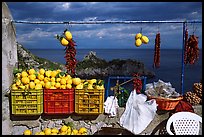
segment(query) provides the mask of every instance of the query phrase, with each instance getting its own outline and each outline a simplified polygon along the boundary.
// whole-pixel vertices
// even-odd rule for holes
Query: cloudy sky
[[[19,21],[94,21],[126,21],[130,20],[141,21],[181,21],[188,20],[186,21],[202,20],[202,2],[7,2],[9,8],[14,20]],[[74,24],[70,25],[66,24],[23,24],[15,23],[17,34],[17,41],[29,49],[37,49],[41,48],[46,49],[58,49],[65,48],[60,45],[58,40],[53,37],[57,34],[61,34],[66,28],[71,31],[73,38],[76,42],[78,49],[88,49],[92,48],[103,49],[111,48],[116,49],[132,49],[139,48],[135,46],[135,36],[142,28],[142,34],[147,36],[150,40],[148,44],[138,47],[141,49],[150,48],[154,48],[154,43],[157,31],[159,31],[161,35],[161,48],[174,48],[182,49],[182,31],[183,27],[182,23],[177,24],[175,23],[148,23],[126,24]],[[202,48],[202,24],[196,23],[188,23],[187,26],[189,30],[189,34],[196,34],[199,38],[199,47]]]

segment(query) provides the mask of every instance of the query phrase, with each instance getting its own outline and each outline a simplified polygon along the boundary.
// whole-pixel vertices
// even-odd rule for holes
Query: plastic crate
[[[27,91],[21,90],[15,90],[11,91],[11,100],[12,110],[12,114],[19,115],[39,115],[43,113],[43,90],[31,90]]]
[[[104,89],[99,90],[95,89],[75,89],[75,113],[82,114],[100,114],[104,112]]]
[[[74,90],[73,88],[71,89],[44,89],[44,113],[47,114],[69,114],[74,112]]]

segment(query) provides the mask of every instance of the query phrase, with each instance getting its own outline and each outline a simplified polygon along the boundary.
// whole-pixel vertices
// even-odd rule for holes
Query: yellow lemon
[[[28,72],[30,75],[31,75],[35,74],[35,69],[31,68],[33,69],[29,69]]]
[[[44,135],[46,134],[42,131],[38,134],[40,135]]]
[[[28,84],[30,81],[31,80],[27,77],[22,77],[21,81],[22,81],[23,84]]]
[[[51,72],[51,70],[47,70],[46,72],[45,70],[45,76],[47,76],[49,78],[51,75],[52,70]]]
[[[66,78],[71,79],[72,78],[71,75],[68,74],[66,77]]]
[[[81,79],[79,78],[72,78],[72,83],[75,85],[79,85],[81,83]]]
[[[35,135],[40,135],[40,132],[36,132]]]
[[[29,89],[29,86],[31,85],[27,84],[25,85],[25,89]]]
[[[21,77],[21,73],[17,73],[16,76],[16,77],[20,79]]]
[[[58,134],[53,132],[49,135],[58,135]]]
[[[97,80],[96,79],[92,79],[88,81],[90,84],[93,84],[97,82]]]
[[[51,77],[54,77],[55,78],[58,72],[54,70],[54,71],[51,72]]]
[[[141,39],[142,43],[147,44],[149,41],[148,37],[146,36],[142,36]]]
[[[19,88],[23,90],[26,89],[26,86],[20,85]]]
[[[51,86],[50,89],[58,89],[54,86]]]
[[[72,84],[72,79],[70,78],[69,80],[69,77],[66,81],[67,84]]]
[[[142,42],[141,39],[137,39],[135,42],[135,44],[137,47],[141,46]]]
[[[55,82],[55,87],[58,88],[60,88],[61,85],[58,81],[56,84]]]
[[[32,131],[28,129],[24,130],[23,136],[24,135],[32,135]]]
[[[29,75],[29,79],[31,80],[35,80],[36,78],[37,77],[33,74],[31,75]]]
[[[35,84],[40,83],[40,80],[39,79],[35,79],[34,82]]]
[[[46,82],[45,84],[45,88],[48,89],[52,88],[51,87],[51,82]]]
[[[21,85],[21,80],[19,79],[16,80],[16,84],[17,86]]]
[[[66,83],[66,79],[64,78],[63,77],[60,81],[60,82],[61,85],[65,85]]]
[[[38,83],[35,85],[35,89],[38,89],[36,90],[41,89],[42,89],[42,84]]]
[[[135,37],[135,40],[139,39],[143,36],[142,35],[141,33],[137,33]]]
[[[56,82],[60,82],[61,80],[61,78],[57,78],[56,81]]]
[[[29,74],[25,71],[24,70],[21,74],[22,77],[27,77],[28,75]]]
[[[44,88],[45,84],[44,81],[40,81],[40,83]]]
[[[84,127],[82,127],[77,131],[82,134],[87,133],[87,129]]]
[[[94,89],[92,85],[93,84],[88,84],[87,90],[88,89]]]
[[[53,82],[55,82],[56,78],[55,80],[55,77],[51,77],[50,81]]]
[[[37,76],[40,81],[44,80],[44,75],[40,74]]]
[[[67,89],[71,89],[72,87],[72,85],[71,84],[67,84],[66,87]]]
[[[61,84],[60,89],[66,89],[66,85],[62,85]]]
[[[45,71],[42,67],[39,71],[40,74],[43,75],[44,75]]]
[[[51,85],[54,86],[55,86],[56,81],[55,83],[55,81],[51,81]]]
[[[61,132],[66,132],[68,128],[66,125],[63,125],[60,129]]]
[[[60,41],[63,46],[67,46],[69,43],[70,42],[63,37],[62,38],[61,36]]]
[[[12,84],[12,88],[11,86],[12,90],[18,90],[18,86],[17,88],[16,84]]]
[[[60,132],[59,135],[67,135],[67,132]]]
[[[82,83],[78,85],[74,88],[79,89],[83,89],[83,84]]]
[[[65,37],[68,41],[72,39],[72,35],[70,31],[65,30],[64,33]]]
[[[42,131],[44,131],[45,135],[50,135],[51,133],[51,129],[50,128],[46,128]]]
[[[35,83],[34,82],[30,82],[29,85],[30,89],[34,89],[35,87]]]
[[[50,78],[46,77],[44,79],[45,84],[46,82],[50,82]]]
[[[73,129],[71,135],[77,135],[78,131],[77,129]]]
[[[53,133],[58,133],[60,131],[56,128],[52,128],[51,131]]]

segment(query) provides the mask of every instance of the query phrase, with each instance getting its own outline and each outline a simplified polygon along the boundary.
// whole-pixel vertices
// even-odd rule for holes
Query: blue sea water
[[[146,68],[152,71],[156,74],[156,77],[151,79],[147,79],[147,83],[156,82],[160,79],[164,81],[165,82],[170,82],[177,92],[181,93],[181,85],[182,63],[182,50],[180,49],[161,49],[160,54],[160,68],[156,69],[152,68],[153,61],[154,57],[154,49],[77,49],[76,59],[80,61],[83,60],[84,56],[88,54],[90,51],[94,51],[98,57],[106,60],[109,61],[113,59],[134,59],[143,62]],[[183,82],[184,88],[184,93],[190,90],[192,90],[193,84],[193,83],[198,82],[202,79],[202,50],[200,50],[199,53],[199,60],[193,65],[185,65],[184,70]],[[64,50],[62,49],[29,49],[33,54],[43,58],[45,58],[55,62],[59,62],[60,63],[65,64],[64,54]]]

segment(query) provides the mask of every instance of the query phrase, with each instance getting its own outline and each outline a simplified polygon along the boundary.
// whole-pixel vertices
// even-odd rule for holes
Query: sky
[[[148,23],[126,24],[25,24],[15,23],[16,29],[17,42],[21,44],[26,48],[31,49],[62,49],[64,48],[54,36],[57,34],[61,35],[66,28],[72,33],[73,39],[77,44],[76,49],[136,49],[138,48],[143,49],[153,49],[157,32],[160,32],[161,38],[161,49],[182,49],[183,33],[183,23]],[[202,21],[202,2],[7,2],[7,4],[14,20],[19,21],[128,21],[130,20],[137,21]],[[198,36],[199,48],[202,48],[202,23],[188,23],[187,26],[190,35],[194,34]],[[139,47],[135,47],[135,35],[142,31],[143,34],[149,38],[149,44],[143,44]]]

